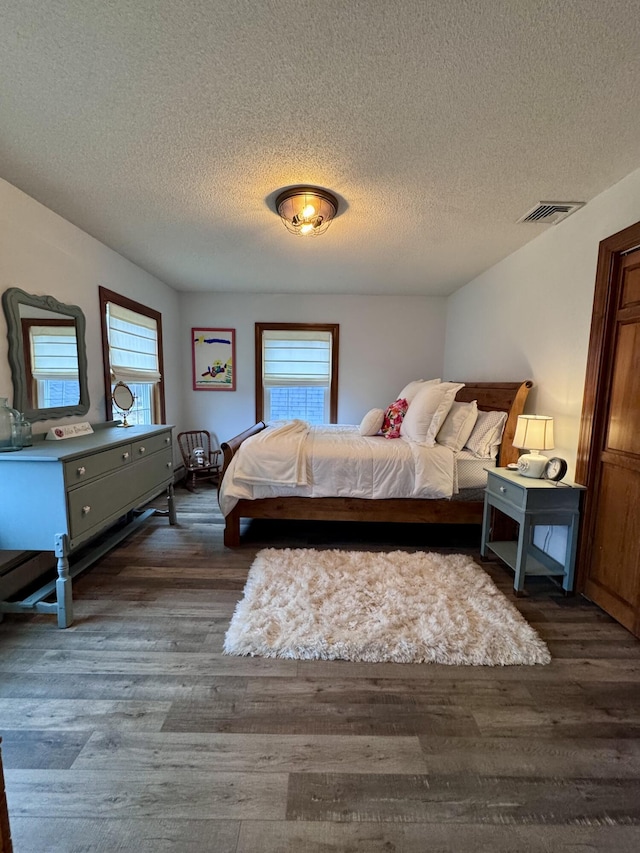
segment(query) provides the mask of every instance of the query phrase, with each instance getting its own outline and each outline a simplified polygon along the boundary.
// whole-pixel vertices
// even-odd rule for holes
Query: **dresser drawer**
[[[136,460],[152,454],[164,448],[170,448],[172,444],[171,433],[168,431],[139,440],[133,442],[132,447],[132,451],[133,459]]]
[[[124,469],[108,474],[101,479],[68,491],[69,528],[71,540],[76,540],[88,532],[112,522],[139,504],[140,499],[154,492],[158,493],[173,480],[172,450],[168,449],[128,466]]]
[[[520,508],[525,508],[527,501],[527,492],[525,488],[510,482],[488,471],[487,486],[487,490],[489,494],[500,498]]]
[[[166,448],[162,451],[139,461],[133,466],[132,472],[135,476],[135,498],[138,500],[155,489],[167,485],[173,481],[173,453],[171,448]]]
[[[69,491],[67,496],[68,504],[70,538],[74,541],[88,531],[98,528],[107,521],[111,521],[125,513],[124,507],[129,502],[127,493],[133,482],[133,468],[128,468],[107,475],[98,480]]]
[[[68,488],[91,480],[95,478],[124,467],[131,463],[132,459],[131,445],[127,444],[70,461],[64,464],[64,475],[65,483]]]

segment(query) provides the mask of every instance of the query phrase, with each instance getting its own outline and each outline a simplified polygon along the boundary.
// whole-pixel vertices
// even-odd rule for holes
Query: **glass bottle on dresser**
[[[32,447],[32,429],[31,422],[23,415],[20,416],[20,435],[21,447]]]
[[[7,452],[5,451],[17,450],[22,447],[21,427],[20,428],[21,418],[19,413],[8,405],[8,401],[6,397],[0,397],[0,451]]]

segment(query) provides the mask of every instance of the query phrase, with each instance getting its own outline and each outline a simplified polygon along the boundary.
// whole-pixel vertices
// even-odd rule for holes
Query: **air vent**
[[[585,202],[564,202],[542,201],[517,221],[518,223],[531,222],[539,222],[545,224],[557,224],[583,206]]]

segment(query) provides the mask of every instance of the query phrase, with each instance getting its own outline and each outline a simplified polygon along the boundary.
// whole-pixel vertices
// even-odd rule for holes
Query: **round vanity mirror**
[[[112,400],[115,406],[123,415],[123,422],[117,426],[124,427],[129,427],[134,425],[127,422],[127,414],[134,404],[135,398],[129,386],[124,383],[119,381],[115,386],[112,393]]]

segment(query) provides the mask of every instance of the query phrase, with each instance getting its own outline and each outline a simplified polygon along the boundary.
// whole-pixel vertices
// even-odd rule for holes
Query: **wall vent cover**
[[[523,216],[517,220],[518,223],[529,222],[539,222],[545,224],[556,224],[566,218],[580,208],[584,206],[585,202],[569,202],[547,201],[541,201],[533,208]]]

